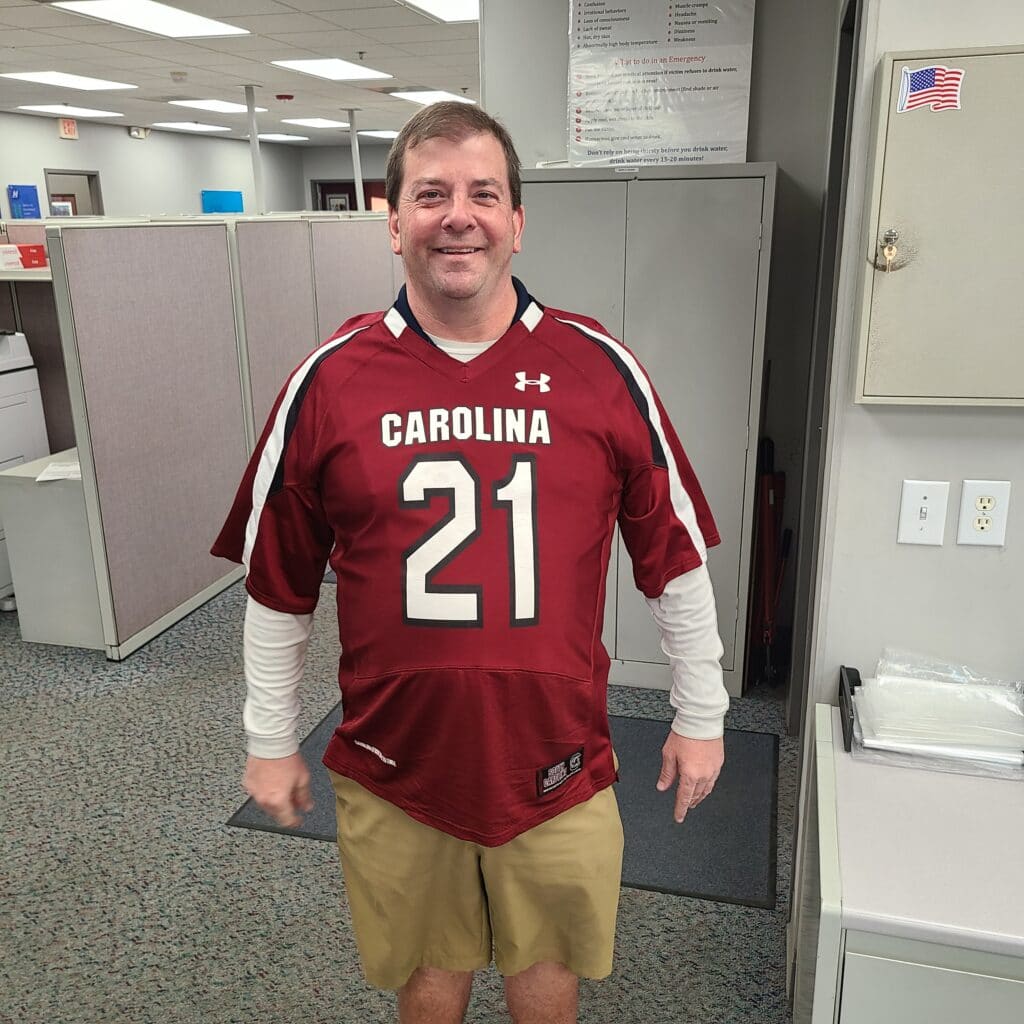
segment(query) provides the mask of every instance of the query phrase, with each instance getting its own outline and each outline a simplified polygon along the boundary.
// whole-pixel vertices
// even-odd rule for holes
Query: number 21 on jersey
[[[404,508],[427,508],[436,496],[448,497],[449,512],[403,553],[403,612],[406,623],[432,626],[482,626],[482,584],[453,585],[432,583],[433,577],[476,540],[481,530],[482,486],[477,474],[461,454],[452,454],[414,459],[399,482],[399,505]],[[536,482],[536,463],[534,455],[514,455],[510,474],[490,487],[487,496],[492,506],[507,513],[511,626],[536,625],[538,621],[538,580]]]

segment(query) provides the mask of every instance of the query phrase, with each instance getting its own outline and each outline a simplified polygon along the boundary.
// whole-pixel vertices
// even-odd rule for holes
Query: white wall
[[[302,150],[302,172],[305,201],[307,207],[312,202],[311,181],[348,181],[354,178],[350,144],[346,143],[339,146],[308,147]],[[387,157],[390,150],[390,143],[367,144],[360,139],[360,161],[363,180],[384,180]]]
[[[126,127],[78,121],[80,139],[75,141],[59,139],[56,118],[0,113],[0,184],[4,185],[0,208],[4,217],[10,215],[5,185],[37,185],[43,215],[47,215],[44,169],[99,171],[105,215],[119,217],[161,214],[200,214],[202,189],[242,190],[245,213],[255,213],[252,168],[248,141],[199,137],[155,130],[144,141],[129,138]],[[309,208],[302,186],[302,157],[295,147],[283,144],[262,143],[266,209],[282,211]]]

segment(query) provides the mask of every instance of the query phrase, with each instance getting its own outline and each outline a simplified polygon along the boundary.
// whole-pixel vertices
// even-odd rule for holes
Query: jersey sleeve
[[[629,397],[622,403],[628,414],[623,429],[621,474],[623,482],[618,524],[632,561],[635,585],[648,598],[658,598],[669,581],[706,563],[707,549],[721,542],[711,511],[692,466],[658,396],[643,370],[636,361]]]
[[[278,398],[244,474],[231,509],[210,553],[245,565],[247,591],[255,601],[271,609],[299,616],[315,610],[327,561],[333,545],[333,533],[324,514],[319,492],[316,446],[318,413],[315,392],[301,367],[291,377]]]

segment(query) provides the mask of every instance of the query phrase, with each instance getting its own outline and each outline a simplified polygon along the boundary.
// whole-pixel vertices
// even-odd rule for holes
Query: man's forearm
[[[718,630],[716,610],[711,582],[706,565],[669,581],[660,597],[646,600],[660,630],[662,650],[669,658],[673,679],[670,702],[677,712],[671,728],[678,734],[695,739],[714,739],[722,736],[729,697],[724,685],[720,660],[724,652]]]
[[[302,677],[313,616],[288,614],[267,608],[249,597],[246,608],[243,649],[247,692],[243,714],[243,721],[248,740],[248,754],[262,758],[284,758],[298,750],[295,726],[299,711],[298,689]]]

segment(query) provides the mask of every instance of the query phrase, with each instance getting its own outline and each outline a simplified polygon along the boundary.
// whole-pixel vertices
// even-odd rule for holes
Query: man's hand
[[[314,805],[310,792],[310,775],[301,754],[297,752],[286,757],[277,759],[263,759],[249,755],[242,784],[244,789],[260,807],[284,827],[295,827],[301,823],[300,811],[304,813],[311,811]]]
[[[657,784],[658,791],[667,791],[678,775],[678,787],[675,804],[674,815],[676,823],[682,823],[688,810],[698,804],[712,791],[724,761],[724,743],[722,738],[703,740],[686,738],[670,730],[667,740],[662,749],[662,768]]]

